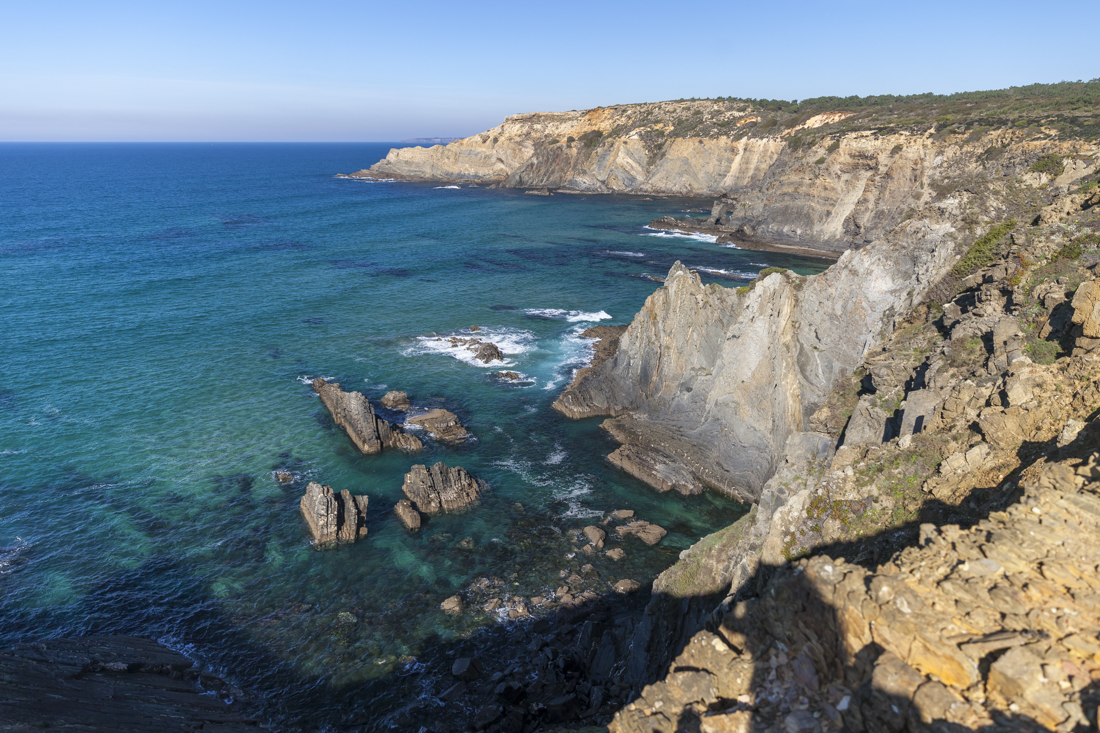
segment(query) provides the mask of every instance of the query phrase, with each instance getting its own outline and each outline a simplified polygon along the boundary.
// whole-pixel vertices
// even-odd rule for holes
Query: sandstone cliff
[[[1065,187],[1095,168],[1097,149],[1092,127],[1058,129],[1042,116],[1050,111],[1042,106],[1004,118],[1003,111],[957,102],[917,107],[899,104],[882,111],[796,109],[778,113],[754,103],[734,100],[696,100],[606,107],[574,112],[519,114],[484,133],[443,146],[392,149],[385,159],[352,176],[477,183],[522,188],[554,188],[573,192],[702,195],[730,194],[734,199],[724,212],[725,220],[742,238],[808,245],[838,252],[870,243],[949,190],[1029,174],[1039,183]],[[1065,161],[1057,167],[1028,171],[1045,155]]]

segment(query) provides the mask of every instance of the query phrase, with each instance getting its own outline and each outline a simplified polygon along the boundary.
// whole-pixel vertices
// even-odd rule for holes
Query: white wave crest
[[[564,518],[586,518],[602,516],[602,512],[583,506],[581,502],[582,498],[592,493],[592,485],[584,479],[578,479],[567,487],[553,492],[554,499],[566,503],[568,508],[560,515]]]
[[[751,280],[756,277],[756,273],[748,273],[736,270],[729,270],[718,268],[695,266],[690,266],[690,269],[715,275],[739,279]]]
[[[643,253],[629,251],[616,251],[608,250],[607,253],[610,254],[623,256],[636,257],[644,257],[647,256]]]
[[[553,376],[547,382],[543,389],[548,390],[553,390],[567,380],[571,382],[575,377],[578,370],[590,364],[595,354],[595,339],[580,336],[585,329],[581,326],[575,326],[564,336],[561,346],[561,357],[553,369]]]
[[[594,312],[586,312],[582,311],[558,309],[551,308],[549,309],[525,309],[525,313],[530,316],[548,319],[560,319],[572,322],[593,322],[612,318],[612,316],[604,311]]]
[[[735,244],[731,243],[727,243],[719,245],[724,248],[736,249],[740,250],[741,248]]]
[[[649,236],[665,238],[674,238],[689,239],[711,243],[717,243],[718,235],[713,235],[675,230],[659,230],[646,226],[642,227],[650,231],[642,233],[645,236]]]
[[[454,185],[450,185],[446,186],[441,186],[433,187],[437,190],[442,189],[454,189],[456,190],[461,188],[460,186]]]
[[[307,386],[312,386],[312,381],[318,377],[312,377],[308,375],[301,375],[296,378],[296,382],[297,381]],[[320,376],[320,378],[327,382],[332,382],[336,379],[333,377]]]
[[[403,355],[410,357],[431,353],[445,354],[472,366],[487,368],[497,368],[511,366],[516,363],[514,358],[506,358],[502,361],[482,362],[475,357],[475,353],[464,344],[452,345],[448,339],[452,336],[463,339],[477,338],[484,342],[491,342],[507,357],[518,357],[534,349],[536,338],[532,332],[520,329],[483,327],[477,332],[464,331],[445,336],[426,336],[418,337],[415,344],[404,351]]]

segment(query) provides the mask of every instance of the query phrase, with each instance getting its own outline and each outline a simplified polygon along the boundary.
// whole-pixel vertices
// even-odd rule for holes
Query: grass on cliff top
[[[978,269],[992,263],[996,257],[998,252],[997,246],[1005,236],[1015,228],[1018,223],[1013,219],[994,227],[972,245],[964,256],[951,270],[951,274],[958,278],[966,277]]]

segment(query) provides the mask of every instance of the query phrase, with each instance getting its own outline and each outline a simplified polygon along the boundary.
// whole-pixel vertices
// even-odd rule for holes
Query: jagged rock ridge
[[[370,402],[361,392],[344,392],[338,383],[328,383],[322,378],[313,379],[312,387],[332,415],[335,423],[345,430],[351,440],[362,453],[369,455],[379,453],[384,448],[395,448],[407,451],[417,451],[423,448],[421,441],[375,414]]]

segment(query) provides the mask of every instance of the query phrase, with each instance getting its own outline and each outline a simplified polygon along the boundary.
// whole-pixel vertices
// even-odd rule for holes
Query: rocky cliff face
[[[617,355],[573,384],[555,403],[555,408],[572,418],[608,414],[617,416],[604,426],[624,444],[610,459],[655,488],[691,494],[711,488],[744,501],[753,501],[774,470],[790,435],[804,431],[838,378],[853,370],[893,322],[953,265],[952,227],[944,221],[923,221],[903,224],[890,238],[871,248],[846,253],[833,267],[819,275],[804,278],[788,272],[771,274],[748,288],[730,289],[715,285],[703,286],[698,276],[678,263],[672,268],[663,287],[651,296],[622,337]]]
[[[514,115],[493,130],[443,146],[393,149],[384,160],[353,176],[493,184],[506,187],[551,188],[579,192],[732,196],[723,220],[743,238],[813,246],[838,252],[874,241],[948,190],[1028,174],[1056,188],[1071,184],[1096,167],[1097,144],[1009,124],[1001,129],[957,121],[917,125],[862,118],[843,111],[771,119],[755,106],[741,102],[693,101],[618,106],[571,112]],[[1046,154],[1069,161],[1048,172],[1029,172],[1029,167]]]

